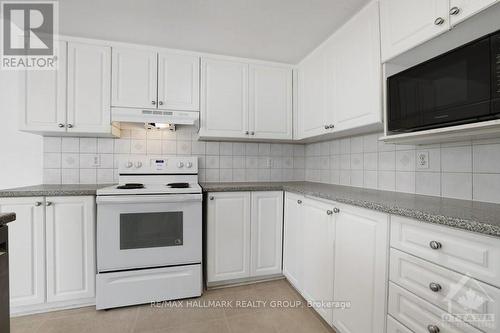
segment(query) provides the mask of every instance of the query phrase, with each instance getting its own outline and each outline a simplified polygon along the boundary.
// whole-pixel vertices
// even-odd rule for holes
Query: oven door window
[[[158,212],[156,213],[132,213],[120,215],[120,250],[148,248],[178,246],[183,246],[183,212]]]

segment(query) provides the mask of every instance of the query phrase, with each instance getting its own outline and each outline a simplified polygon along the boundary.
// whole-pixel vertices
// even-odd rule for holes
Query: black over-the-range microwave
[[[474,41],[399,73],[388,78],[387,84],[388,130],[392,132],[410,132],[489,120],[500,118],[500,31]]]

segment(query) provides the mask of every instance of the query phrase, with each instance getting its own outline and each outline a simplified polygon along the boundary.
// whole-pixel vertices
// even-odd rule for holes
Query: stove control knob
[[[187,168],[191,168],[193,166],[192,162],[187,162],[186,165]]]
[[[184,163],[181,161],[179,161],[177,165],[179,169],[180,168],[183,168],[184,167]]]
[[[139,169],[140,168],[142,167],[142,162],[139,161],[135,163],[135,168]]]
[[[125,167],[127,168],[131,168],[133,165],[133,163],[129,161],[129,162],[126,163]]]

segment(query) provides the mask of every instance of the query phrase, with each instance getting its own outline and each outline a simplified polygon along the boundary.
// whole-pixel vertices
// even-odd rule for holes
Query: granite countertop
[[[96,195],[97,189],[111,185],[109,184],[96,184],[88,185],[78,184],[56,185],[42,184],[40,185],[30,186],[14,188],[10,189],[0,190],[0,197],[25,197],[48,196],[89,196]]]
[[[206,192],[237,191],[257,191],[282,190],[334,201],[415,219],[424,222],[438,224],[492,236],[500,237],[500,204],[496,204],[472,201],[442,198],[437,197],[367,189],[336,185],[308,182],[256,182],[254,183],[201,183],[202,188]]]
[[[14,213],[0,213],[0,226],[2,226],[8,223],[16,220],[16,214]]]

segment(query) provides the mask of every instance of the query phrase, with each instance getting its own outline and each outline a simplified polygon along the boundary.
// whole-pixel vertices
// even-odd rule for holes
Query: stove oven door
[[[99,272],[114,271],[143,268],[202,263],[202,194],[180,194],[178,195],[143,195],[97,196],[97,264]]]

